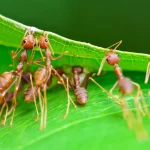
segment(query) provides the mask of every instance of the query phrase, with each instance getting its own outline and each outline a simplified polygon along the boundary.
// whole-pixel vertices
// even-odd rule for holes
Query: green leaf
[[[66,54],[66,57],[67,61],[61,61],[62,65],[63,65],[69,62],[70,65],[81,65],[85,67],[87,67],[93,72],[97,72],[100,63],[102,58],[104,57],[104,52],[108,51],[108,49],[103,48],[95,46],[92,45],[87,43],[74,41],[60,36],[56,34],[49,32],[48,33],[49,39],[54,50],[55,54],[60,54],[65,51],[69,51],[78,57],[72,57],[72,55],[70,54]],[[26,30],[31,27],[26,26],[17,22],[4,17],[4,16],[0,15],[0,44],[6,46],[13,47],[17,49],[18,47]],[[124,71],[125,70],[145,71],[147,66],[148,61],[150,57],[150,55],[146,54],[142,54],[129,52],[116,51],[119,55],[121,60],[120,65]],[[35,36],[39,37],[38,36],[43,34],[43,31],[33,27],[33,28],[35,32]],[[109,70],[114,69],[106,64],[104,68],[104,69]],[[60,65],[60,60],[59,62],[55,61],[53,65]],[[109,43],[111,44],[107,46],[109,46],[115,43]]]
[[[66,149],[83,149],[115,149],[122,150],[126,149],[130,150],[137,149],[149,149],[150,145],[149,140],[140,142],[137,141],[134,132],[129,131],[126,123],[123,119],[120,107],[94,84],[90,81],[88,87],[89,99],[87,105],[83,106],[79,106],[76,110],[71,104],[69,115],[66,119],[62,118],[65,112],[67,104],[67,98],[66,93],[62,86],[58,85],[48,90],[47,94],[48,100],[48,112],[47,127],[45,131],[40,131],[39,128],[40,120],[34,122],[35,112],[34,104],[24,102],[22,95],[19,96],[19,100],[15,114],[14,124],[13,127],[9,127],[10,117],[7,121],[7,125],[4,127],[0,127],[0,145],[1,149],[21,149],[25,150],[30,149]],[[76,58],[70,54],[68,54],[60,60],[52,62],[54,66],[63,66],[68,64],[73,65],[79,65],[87,67],[90,71],[95,72],[97,71],[101,60],[104,55],[104,51],[108,51],[108,49],[101,48],[88,44],[74,41],[64,38],[52,33],[49,33],[49,39],[56,54],[60,54],[65,51],[68,50],[78,56]],[[17,49],[25,31],[28,27],[4,17],[0,16],[0,57],[0,64],[2,64],[0,70],[2,72],[11,70],[7,67],[11,62],[10,51],[13,49]],[[147,93],[149,89],[149,85],[144,85],[145,72],[149,57],[147,54],[138,54],[134,53],[117,51],[121,59],[121,67],[125,70],[134,70],[134,72],[126,72],[124,74],[140,84],[144,92],[144,94],[148,104],[150,103]],[[105,65],[104,70],[107,70],[105,74],[99,77],[96,77],[96,81],[102,85],[107,91],[112,87],[116,80],[114,73],[108,71],[114,68],[107,65]],[[144,118],[145,127],[150,134],[150,129],[149,125],[150,121],[146,118]],[[36,36],[42,35],[42,31],[37,29],[36,30]],[[131,97],[128,98],[129,103],[133,103]],[[73,99],[75,100],[73,93],[71,93]],[[115,95],[117,95],[117,91],[115,91]],[[136,71],[144,71],[142,72],[135,72]]]

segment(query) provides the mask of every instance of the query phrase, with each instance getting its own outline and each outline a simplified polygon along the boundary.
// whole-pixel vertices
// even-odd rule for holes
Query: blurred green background
[[[34,26],[41,29],[50,31],[71,39],[87,42],[98,46],[107,47],[118,41],[122,39],[123,43],[119,49],[127,51],[144,52],[149,54],[150,48],[149,42],[150,32],[150,1],[148,0],[111,0],[43,0],[11,0],[1,0],[0,5],[0,13],[5,16],[30,26]]]

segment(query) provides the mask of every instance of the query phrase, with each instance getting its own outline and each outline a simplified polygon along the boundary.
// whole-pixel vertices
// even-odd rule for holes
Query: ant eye
[[[106,61],[108,61],[108,57],[107,56]]]
[[[34,48],[36,45],[36,43],[34,43]]]
[[[23,39],[23,43],[26,43],[27,42],[26,38],[24,41]]]
[[[46,40],[45,38],[45,42],[48,42],[47,38]]]

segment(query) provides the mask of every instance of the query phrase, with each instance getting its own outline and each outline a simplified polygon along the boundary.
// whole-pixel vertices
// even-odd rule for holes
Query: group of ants
[[[110,51],[104,53],[104,57],[101,62],[98,72],[95,74],[89,75],[89,73],[85,72],[83,67],[79,66],[72,66],[72,78],[61,68],[54,68],[52,64],[51,65],[51,60],[55,60],[61,58],[65,54],[69,52],[67,51],[58,56],[59,57],[54,58],[54,52],[48,38],[48,35],[45,31],[37,40],[34,36],[34,31],[28,29],[25,33],[21,43],[22,49],[12,52],[12,56],[13,60],[16,59],[18,63],[16,68],[11,71],[2,73],[0,76],[0,106],[1,104],[0,116],[4,113],[1,125],[5,125],[7,120],[7,116],[11,115],[10,125],[12,126],[15,111],[17,103],[17,95],[21,90],[23,84],[27,83],[29,84],[28,88],[24,90],[24,100],[28,102],[34,102],[36,111],[36,115],[35,120],[39,119],[39,113],[37,105],[37,99],[39,100],[40,110],[40,129],[42,130],[46,128],[47,112],[47,98],[46,94],[47,88],[51,85],[52,81],[52,77],[56,77],[59,84],[62,84],[67,94],[67,106],[65,115],[62,117],[66,118],[69,112],[70,103],[72,103],[76,109],[76,106],[69,93],[69,89],[73,90],[77,103],[81,105],[85,105],[88,99],[87,84],[87,78],[93,81],[104,92],[116,102],[122,109],[123,117],[126,121],[129,128],[130,129],[134,130],[138,139],[143,138],[147,138],[148,136],[147,132],[143,124],[143,116],[147,115],[150,119],[150,114],[145,100],[140,85],[134,82],[130,79],[124,76],[121,69],[118,64],[120,60],[119,56],[115,51],[122,41],[120,41],[109,47]],[[118,79],[114,85],[108,93],[99,83],[97,83],[93,78],[94,75],[100,75],[105,62],[114,67],[114,71],[117,78]],[[24,72],[24,66],[27,62],[29,64],[33,63],[42,66],[35,71],[34,75],[30,72]],[[134,102],[135,108],[135,114],[130,108],[124,96],[129,94],[132,96]],[[36,60],[33,60],[35,53],[35,45],[39,47],[41,58]],[[147,83],[149,79],[150,71],[150,64],[148,63],[146,76],[145,83]],[[112,93],[116,86],[119,88],[118,97],[114,96]],[[29,62],[27,50],[32,50],[32,52]],[[10,89],[14,86],[13,92],[10,92]],[[43,55],[42,49],[44,48],[45,54]],[[20,53],[20,58],[17,57]],[[5,114],[4,109],[6,109]]]

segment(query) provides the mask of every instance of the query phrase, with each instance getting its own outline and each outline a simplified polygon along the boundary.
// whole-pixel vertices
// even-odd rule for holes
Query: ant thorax
[[[82,85],[83,84],[87,75],[85,73],[81,73],[80,75],[79,73],[79,77],[80,85]]]

